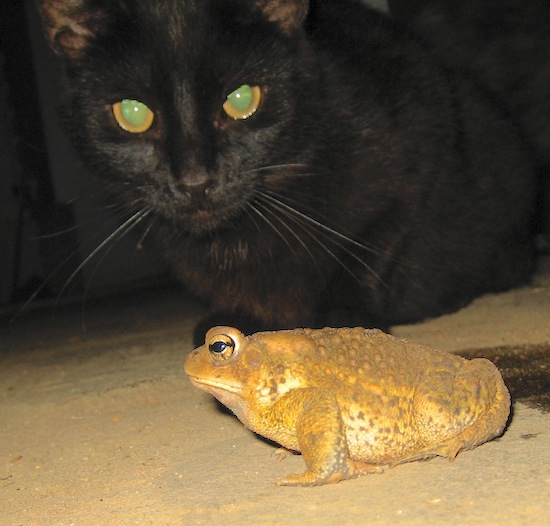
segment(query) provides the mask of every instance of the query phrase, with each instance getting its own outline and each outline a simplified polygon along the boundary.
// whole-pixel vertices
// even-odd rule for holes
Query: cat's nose
[[[186,176],[179,179],[176,184],[179,191],[195,202],[200,202],[206,195],[213,182],[212,178],[205,174],[195,174],[191,176]]]

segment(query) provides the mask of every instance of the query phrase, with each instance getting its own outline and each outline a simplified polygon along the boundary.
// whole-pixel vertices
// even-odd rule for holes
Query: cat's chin
[[[225,221],[225,219],[217,216],[216,214],[206,210],[199,210],[192,214],[187,221],[190,233],[198,235],[210,234],[218,230]]]
[[[201,211],[184,217],[168,218],[163,221],[165,228],[161,229],[166,233],[177,233],[178,236],[183,236],[200,240],[211,238],[233,229],[225,217],[221,218],[210,212]]]
[[[243,211],[242,204],[234,203],[231,207],[223,203],[209,202],[202,206],[198,207],[190,206],[186,203],[182,206],[166,206],[164,203],[159,206],[159,202],[153,202],[151,206],[156,211],[156,215],[161,221],[165,225],[176,230],[181,235],[185,235],[200,238],[208,237],[222,232],[235,229],[235,225],[242,225]]]

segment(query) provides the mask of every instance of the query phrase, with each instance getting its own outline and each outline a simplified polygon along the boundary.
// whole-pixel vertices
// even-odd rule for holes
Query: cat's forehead
[[[281,78],[280,70],[288,69],[290,49],[276,24],[270,22],[252,0],[158,0],[154,2],[133,0],[134,8],[120,12],[113,31],[108,32],[108,39],[97,54],[100,60],[107,54],[113,59],[107,65],[98,65],[100,69],[106,66],[109,83],[119,82],[123,91],[133,84],[135,89],[135,97],[145,97],[185,99],[184,93],[207,100],[210,94],[219,98],[220,93],[228,92],[245,82],[270,83],[272,78]],[[113,39],[126,38],[124,47],[113,45]]]
[[[131,1],[133,7],[125,12],[124,18],[127,23],[139,25],[139,34],[155,42],[169,42],[176,46],[178,50],[197,51],[192,45],[201,42],[204,46],[223,45],[225,40],[239,41],[254,40],[260,33],[258,29],[265,32],[267,20],[252,0],[158,0],[154,2],[139,2]]]
[[[133,8],[120,12],[116,24],[119,31],[127,35],[129,51],[137,58],[141,56],[151,61],[166,63],[170,62],[174,69],[191,69],[196,72],[197,68],[206,67],[217,70],[234,70],[247,61],[257,63],[271,46],[278,33],[277,26],[269,22],[252,0],[158,0],[154,2],[132,0]]]

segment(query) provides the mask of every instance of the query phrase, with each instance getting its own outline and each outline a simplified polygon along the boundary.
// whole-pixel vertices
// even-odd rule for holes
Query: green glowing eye
[[[256,112],[261,100],[261,87],[244,84],[227,96],[227,100],[223,105],[224,110],[228,116],[236,120],[242,120],[248,118]]]
[[[230,94],[227,98],[230,103],[232,107],[239,111],[247,111],[251,105],[252,101],[253,94],[252,89],[249,85],[242,85],[242,86]]]
[[[143,133],[149,129],[152,125],[154,120],[154,113],[150,110],[148,106],[138,100],[125,99],[113,105],[113,113],[118,124],[123,129],[131,133]]]

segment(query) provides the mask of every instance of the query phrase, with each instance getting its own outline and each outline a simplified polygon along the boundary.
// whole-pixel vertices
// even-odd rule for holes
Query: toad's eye
[[[261,88],[257,86],[251,86],[247,84],[244,84],[238,88],[227,96],[227,99],[223,105],[223,109],[228,116],[236,120],[243,120],[248,118],[254,114],[259,107],[262,97]]]
[[[121,100],[113,105],[113,113],[118,124],[125,131],[138,134],[143,133],[150,129],[154,120],[154,114],[148,106],[138,100],[128,99]]]
[[[217,335],[212,338],[208,344],[208,347],[213,358],[218,361],[225,360],[229,359],[234,354],[236,345],[233,339],[226,335]]]

